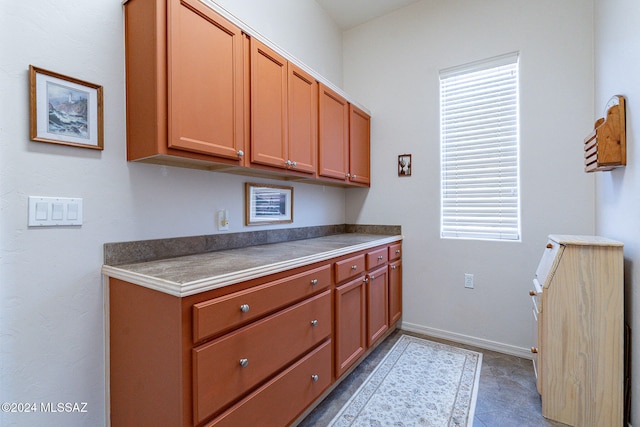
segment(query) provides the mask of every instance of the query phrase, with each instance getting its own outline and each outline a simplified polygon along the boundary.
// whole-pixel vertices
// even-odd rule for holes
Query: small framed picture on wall
[[[412,154],[402,154],[398,156],[398,177],[406,177],[411,176],[412,170]]]

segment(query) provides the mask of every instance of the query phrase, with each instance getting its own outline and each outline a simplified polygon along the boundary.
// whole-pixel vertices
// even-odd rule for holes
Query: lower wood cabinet
[[[352,367],[365,352],[367,347],[366,334],[366,293],[365,284],[361,276],[353,280],[335,288],[335,309],[336,323],[335,327],[336,331],[335,341],[336,363],[336,377],[339,377]]]
[[[114,426],[224,426],[257,425],[284,426],[292,423],[349,369],[359,362],[369,349],[376,345],[399,318],[401,281],[392,266],[400,262],[387,263],[390,246],[385,245],[221,288],[182,298],[114,278],[109,279],[110,422]]]

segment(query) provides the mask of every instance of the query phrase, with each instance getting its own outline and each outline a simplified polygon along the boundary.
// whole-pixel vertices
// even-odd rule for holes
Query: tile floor
[[[517,357],[428,337],[403,331],[396,331],[389,335],[337,388],[304,419],[300,422],[299,427],[325,427],[347,401],[396,341],[401,332],[481,352],[483,357],[480,380],[473,427],[527,427],[541,427],[545,426],[560,427],[566,425],[545,419],[541,414],[541,401],[536,389],[534,373],[531,361]]]

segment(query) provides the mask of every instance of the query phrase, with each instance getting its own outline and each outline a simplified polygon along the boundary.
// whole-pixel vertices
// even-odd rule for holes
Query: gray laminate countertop
[[[104,265],[101,272],[106,276],[119,279],[180,297],[186,296],[299,267],[358,251],[403,240],[401,235],[388,235],[353,233],[345,233],[301,240],[259,245],[235,249],[223,250],[151,261],[119,265]]]

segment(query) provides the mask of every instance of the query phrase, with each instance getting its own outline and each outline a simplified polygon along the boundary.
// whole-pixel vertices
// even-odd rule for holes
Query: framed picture
[[[293,222],[293,188],[289,187],[264,184],[245,183],[246,206],[245,213],[245,219],[246,225],[257,225],[275,223],[289,223]]]
[[[412,154],[402,154],[398,156],[398,176],[403,177],[411,176],[412,166]]]
[[[76,79],[30,65],[30,140],[94,149],[103,150],[103,90],[101,86]]]

